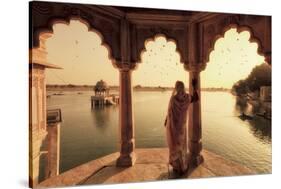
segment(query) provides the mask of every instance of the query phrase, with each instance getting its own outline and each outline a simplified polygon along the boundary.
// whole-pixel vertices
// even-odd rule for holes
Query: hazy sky
[[[98,80],[103,79],[110,85],[118,85],[119,81],[119,75],[118,70],[113,67],[108,57],[108,49],[101,45],[101,38],[97,33],[89,31],[86,25],[76,20],[72,20],[69,25],[61,24],[57,24],[53,25],[54,33],[47,41],[48,61],[64,68],[61,70],[47,70],[47,84],[83,84],[94,85]],[[264,61],[263,57],[257,54],[257,43],[249,43],[250,32],[243,32],[238,34],[234,28],[225,33],[225,37],[217,40],[214,51],[210,54],[210,60],[206,69],[201,75],[201,83],[203,87],[225,87],[229,88],[238,80],[246,77],[254,66],[260,64]],[[133,85],[156,86],[173,86],[176,80],[183,80],[188,86],[188,72],[183,69],[183,65],[180,61],[180,55],[175,51],[176,47],[175,43],[170,41],[168,43],[165,37],[158,37],[153,41],[146,42],[146,50],[142,55],[142,60],[137,69],[133,73]]]
[[[229,30],[225,33],[224,37],[217,40],[215,44],[215,48],[210,54],[209,61],[205,70],[201,75],[201,87],[222,87],[231,88],[234,83],[239,80],[246,78],[254,67],[264,62],[264,57],[257,54],[257,43],[249,43],[250,33],[246,31],[239,33],[234,28]]]
[[[149,41],[145,44],[146,50],[142,53],[141,60],[137,70],[133,74],[133,82],[136,86],[138,84],[148,86],[174,86],[175,81],[179,80],[183,81],[187,83],[188,81],[188,72],[184,70],[183,64],[180,61],[180,56],[178,52],[176,52],[176,47],[175,43],[171,41],[167,42],[166,37],[160,36],[154,40]]]

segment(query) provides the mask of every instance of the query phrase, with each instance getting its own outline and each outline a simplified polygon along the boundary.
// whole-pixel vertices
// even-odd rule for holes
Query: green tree
[[[247,78],[246,81],[248,83],[250,91],[254,91],[259,90],[260,87],[263,86],[271,86],[271,67],[265,63],[255,67]]]
[[[253,69],[247,78],[243,80],[240,80],[234,84],[231,91],[239,95],[240,94],[245,94],[249,92],[253,92],[260,89],[261,86],[271,86],[271,68],[268,64],[264,63],[260,65],[253,68]]]
[[[232,90],[234,93],[239,95],[240,94],[247,94],[245,93],[249,92],[248,84],[246,80],[240,80],[234,84],[232,88]]]

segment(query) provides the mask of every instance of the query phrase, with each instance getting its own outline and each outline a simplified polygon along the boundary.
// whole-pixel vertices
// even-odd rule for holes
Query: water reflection
[[[254,135],[256,137],[260,139],[264,142],[270,142],[271,144],[271,133],[272,135],[271,128],[271,122],[259,117],[255,117],[254,119],[249,121],[251,128],[250,126],[251,131]]]
[[[244,99],[239,99],[239,102],[231,93],[225,92],[204,92],[201,94],[202,106],[202,135],[203,147],[233,161],[246,165],[259,173],[271,173],[271,121],[259,117],[254,117],[252,113],[253,108],[246,103]],[[239,117],[243,112],[253,118],[252,120],[244,119],[240,119]]]
[[[237,117],[243,112],[248,112],[252,109],[243,101],[237,102],[235,97],[229,93],[225,92],[202,92],[202,138],[204,148],[212,151],[232,160],[246,165],[260,173],[267,173],[271,171],[271,122],[260,117],[256,117],[252,120],[247,120],[243,121]],[[118,126],[119,110],[118,106],[112,106],[96,109],[91,109],[90,99],[91,93],[84,92],[78,95],[76,91],[75,93],[67,93],[62,96],[53,96],[47,99],[48,108],[62,108],[63,122],[61,126],[60,173],[87,162],[118,150]],[[133,98],[135,129],[136,148],[166,147],[166,140],[165,129],[163,125],[171,92],[167,91],[165,92],[134,92]]]
[[[241,113],[246,112],[247,108],[247,99],[242,97],[236,97],[235,111],[237,111]]]
[[[238,112],[239,112],[240,115],[244,113],[244,114],[253,116],[251,120],[244,120],[247,121],[249,123],[251,132],[253,135],[259,139],[264,142],[271,142],[271,121],[269,121],[262,117],[257,116],[256,114],[262,111],[262,108],[260,104],[258,103],[252,103],[250,104],[247,99],[248,98],[242,97],[236,97],[235,111]]]
[[[91,114],[93,122],[96,124],[92,126],[94,126],[101,131],[106,131],[106,127],[108,127],[108,125],[111,119],[111,117],[114,112],[114,111],[116,112],[117,111],[113,109],[115,108],[114,107],[110,107],[107,106],[103,107],[96,107],[91,110]]]

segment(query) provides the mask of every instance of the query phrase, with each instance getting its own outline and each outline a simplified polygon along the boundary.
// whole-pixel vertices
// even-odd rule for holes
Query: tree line
[[[261,86],[271,86],[271,66],[265,63],[262,64],[257,66],[253,68],[253,69],[247,78],[239,80],[232,86],[232,90],[231,91],[235,94],[239,95],[244,94],[251,92],[254,92],[259,90]]]

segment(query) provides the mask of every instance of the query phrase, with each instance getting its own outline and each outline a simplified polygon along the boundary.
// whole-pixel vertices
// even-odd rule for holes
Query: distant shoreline
[[[94,91],[94,85],[53,85],[47,84],[46,89],[48,91],[88,91]],[[134,86],[133,89],[135,91],[158,91],[162,92],[167,91],[171,91],[175,88],[171,87],[162,87],[160,86],[156,87],[142,86],[136,85],[138,86]],[[230,89],[222,88],[202,88],[201,91],[211,91],[216,92],[221,91],[226,92],[230,92]],[[119,86],[109,86],[109,89],[112,91],[117,91],[119,90]],[[187,88],[186,90],[188,90]]]

